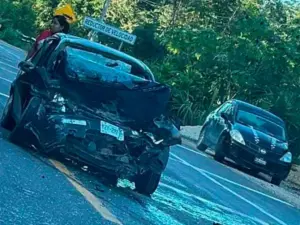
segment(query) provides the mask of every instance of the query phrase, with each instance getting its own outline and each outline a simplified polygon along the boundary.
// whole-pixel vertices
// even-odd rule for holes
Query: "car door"
[[[229,113],[232,109],[233,105],[229,102],[225,102],[214,115],[212,119],[211,132],[211,140],[214,147],[217,143],[219,139],[220,134],[222,133],[225,128],[226,124],[224,118],[221,117],[221,113],[225,113],[229,115]]]

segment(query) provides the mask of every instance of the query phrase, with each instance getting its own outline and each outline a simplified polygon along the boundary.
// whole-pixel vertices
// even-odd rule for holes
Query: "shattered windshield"
[[[150,82],[146,79],[148,76],[147,71],[135,64],[130,64],[124,60],[115,56],[111,54],[105,53],[93,52],[72,47],[66,47],[65,50],[66,58],[66,62],[65,71],[67,75],[77,79],[81,81],[97,82],[101,82],[121,83],[130,88],[134,87],[137,84]]]

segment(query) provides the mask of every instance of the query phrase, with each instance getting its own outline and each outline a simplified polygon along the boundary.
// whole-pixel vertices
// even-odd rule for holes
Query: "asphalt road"
[[[300,225],[300,212],[291,205],[273,196],[266,190],[230,169],[208,158],[205,154],[199,153],[182,146],[174,146],[171,150],[171,156],[158,188],[151,198],[140,195],[132,190],[132,185],[125,181],[119,181],[118,187],[110,186],[105,177],[92,170],[86,170],[83,166],[67,160],[51,159],[33,151],[21,148],[6,141],[3,133],[0,144],[0,224],[6,225],[15,224],[128,224],[132,225],[139,224],[212,224],[216,223],[232,225],[251,224],[265,224]],[[15,77],[18,70],[16,64],[26,56],[24,52],[5,43],[0,41],[0,114],[5,105],[11,82]]]

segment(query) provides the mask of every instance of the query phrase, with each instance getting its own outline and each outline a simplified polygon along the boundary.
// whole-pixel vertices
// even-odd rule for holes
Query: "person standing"
[[[66,17],[61,15],[57,15],[52,18],[52,22],[50,27],[51,28],[44,31],[37,37],[35,42],[32,48],[28,53],[26,60],[32,57],[36,52],[39,48],[39,47],[45,39],[57,33],[67,33],[69,32],[70,26],[68,22]]]

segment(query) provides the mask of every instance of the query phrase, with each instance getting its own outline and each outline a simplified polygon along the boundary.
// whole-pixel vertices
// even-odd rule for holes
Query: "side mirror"
[[[33,63],[28,61],[21,61],[18,65],[19,68],[23,71],[27,73],[32,71],[35,67]]]

